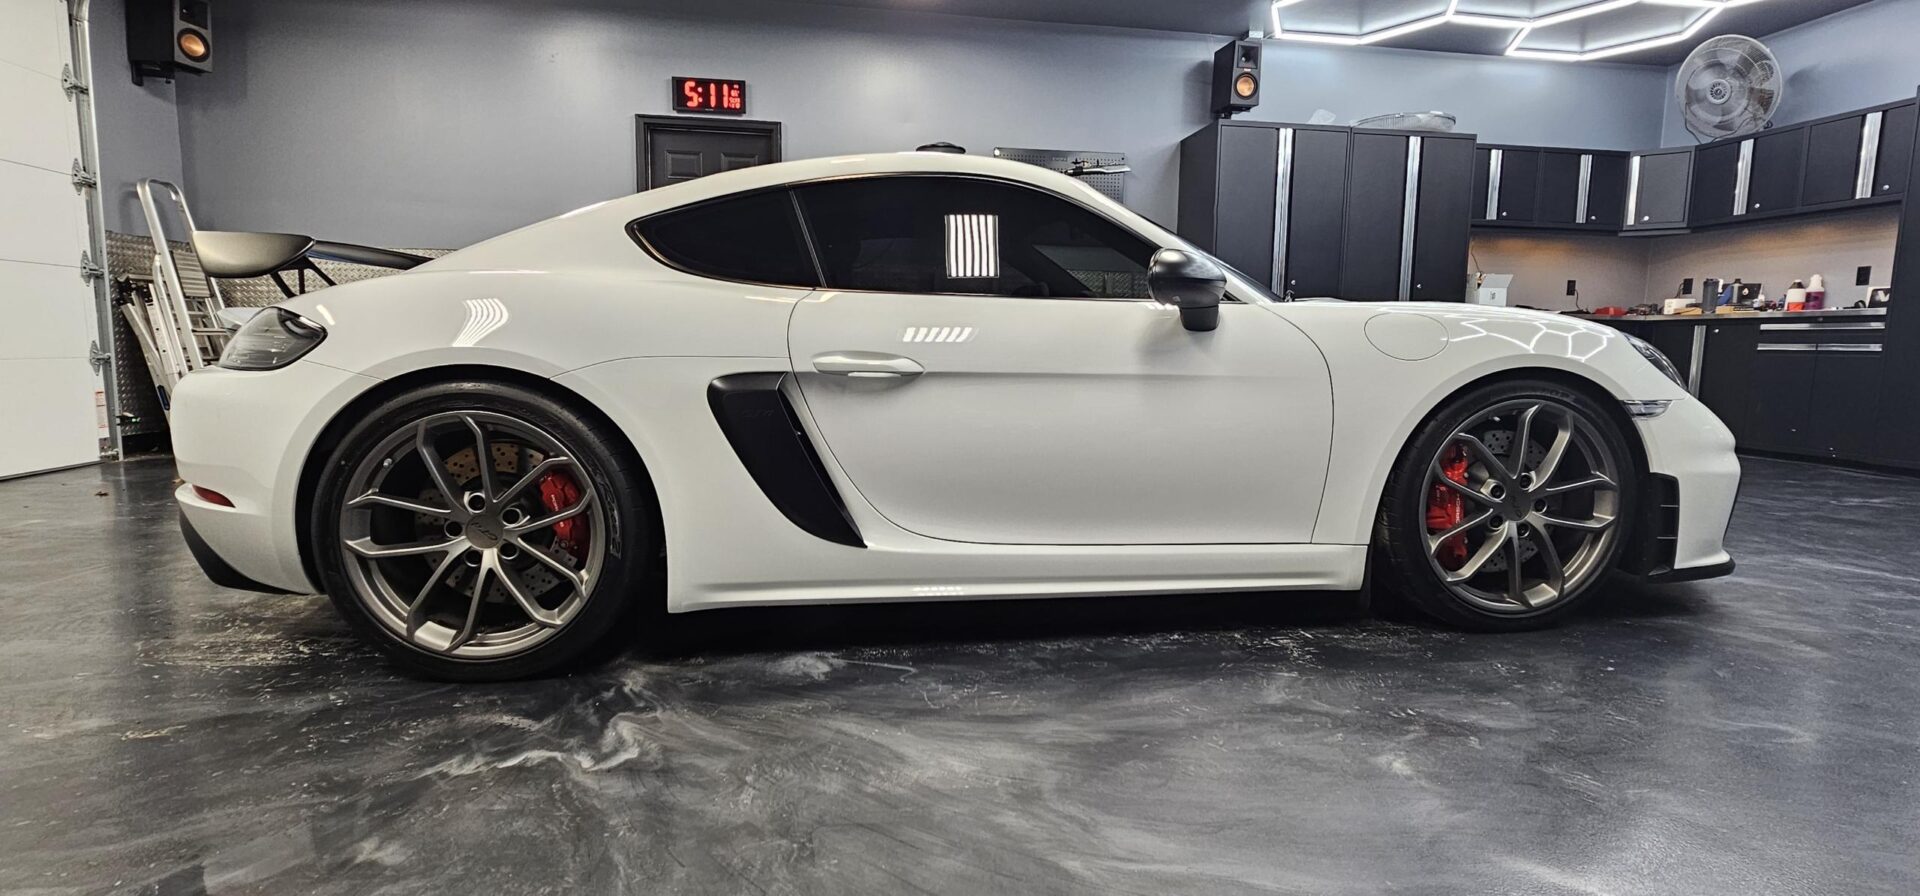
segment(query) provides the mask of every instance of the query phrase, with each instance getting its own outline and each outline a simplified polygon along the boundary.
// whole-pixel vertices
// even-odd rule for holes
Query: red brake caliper
[[[564,471],[553,471],[543,475],[538,483],[539,495],[542,504],[549,513],[556,513],[575,506],[581,498],[581,490],[573,478]],[[577,558],[582,555],[582,546],[588,536],[588,521],[581,516],[576,516],[554,524],[555,545]]]
[[[1464,497],[1457,491],[1437,482],[1431,484],[1426,514],[1426,522],[1429,533],[1443,532],[1458,526],[1465,518]],[[1462,446],[1456,444],[1447,448],[1440,459],[1441,474],[1455,483],[1466,484],[1469,464],[1467,453]],[[1465,533],[1446,539],[1435,554],[1435,558],[1446,570],[1457,570],[1468,559]]]

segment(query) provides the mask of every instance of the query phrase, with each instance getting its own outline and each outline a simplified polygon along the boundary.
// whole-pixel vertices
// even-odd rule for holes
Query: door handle
[[[814,356],[812,362],[815,370],[825,374],[854,377],[895,378],[915,377],[925,372],[924,367],[910,358],[884,353],[856,351],[822,353]]]

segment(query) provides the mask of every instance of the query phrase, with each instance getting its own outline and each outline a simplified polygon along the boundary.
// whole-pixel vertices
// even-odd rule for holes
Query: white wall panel
[[[70,172],[73,162],[78,156],[75,110],[65,95],[58,78],[9,64],[0,64],[0,158],[63,173]]]
[[[7,385],[8,395],[0,404],[0,447],[0,477],[93,462],[99,459],[97,419],[94,394],[99,381],[87,361],[66,359],[0,359],[0,382]]]
[[[0,207],[0,261],[17,261],[78,267],[82,253],[88,245],[84,202],[72,184],[69,172],[54,172],[0,158],[0,196],[6,200]]]
[[[85,359],[95,329],[92,317],[93,292],[75,268],[0,261],[0,308],[6,319],[0,330],[0,359]]]
[[[69,44],[66,3],[61,0],[0,0],[0,20],[7,23],[5,38],[0,40],[0,62],[5,62],[58,78],[67,57]]]
[[[74,188],[70,175],[79,140],[77,113],[62,88],[61,70],[69,55],[67,5],[59,0],[0,0],[0,21],[8,24],[0,41],[0,389],[0,478],[98,460],[100,432],[94,398],[100,381],[86,357],[93,334],[94,294],[78,274],[82,255],[89,244],[85,196]]]

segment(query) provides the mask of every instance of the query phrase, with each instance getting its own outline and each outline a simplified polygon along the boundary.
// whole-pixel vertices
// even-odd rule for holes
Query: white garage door
[[[100,381],[87,359],[94,334],[93,291],[81,275],[81,258],[88,245],[85,198],[72,185],[72,167],[79,154],[78,116],[63,89],[60,72],[70,58],[66,5],[58,0],[0,0],[0,22],[10,23],[8,36],[0,41],[0,478],[89,462],[99,458],[95,393]]]

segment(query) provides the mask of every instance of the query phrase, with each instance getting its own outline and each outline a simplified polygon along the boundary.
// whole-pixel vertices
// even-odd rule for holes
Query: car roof
[[[767,164],[723,172],[651,190],[615,202],[630,205],[637,215],[755,190],[838,177],[901,174],[965,175],[990,177],[1028,183],[1084,199],[1089,195],[1104,200],[1098,192],[1075,178],[1026,163],[988,157],[929,151],[914,151],[847,155]]]

